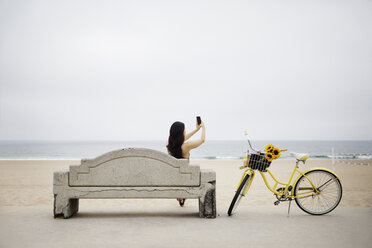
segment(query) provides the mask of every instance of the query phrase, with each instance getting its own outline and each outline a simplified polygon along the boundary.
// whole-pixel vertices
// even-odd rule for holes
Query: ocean
[[[164,152],[166,152],[166,141],[0,141],[0,160],[57,160],[72,159],[93,158],[113,150],[131,147],[149,148]],[[271,143],[276,147],[282,148],[287,148],[289,152],[283,152],[280,159],[286,159],[290,158],[290,152],[308,153],[312,159],[332,159],[332,148],[334,148],[335,159],[372,159],[372,141],[274,141],[259,141],[252,141],[253,148],[263,151],[267,144]],[[191,151],[190,159],[242,159],[245,153],[249,147],[247,141],[241,140],[229,140],[225,141],[207,141],[200,147]]]

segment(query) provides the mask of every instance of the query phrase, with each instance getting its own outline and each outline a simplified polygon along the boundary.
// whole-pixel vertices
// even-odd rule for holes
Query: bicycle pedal
[[[275,206],[279,205],[280,201],[279,202],[278,200],[274,202],[274,205],[277,205]]]

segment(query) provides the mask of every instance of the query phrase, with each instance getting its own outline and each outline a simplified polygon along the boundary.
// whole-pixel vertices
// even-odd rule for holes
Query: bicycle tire
[[[309,214],[314,215],[321,215],[326,214],[332,211],[337,207],[341,200],[342,196],[342,187],[341,183],[337,177],[332,173],[325,170],[318,169],[316,170],[312,170],[304,174],[313,182],[315,187],[322,192],[318,195],[313,195],[308,197],[300,198],[295,198],[296,203],[300,209]],[[298,196],[301,187],[305,190],[309,190],[309,187],[313,188],[307,179],[302,175],[294,187],[294,196]]]
[[[243,196],[245,196],[240,192],[244,192],[249,183],[250,180],[247,180],[251,177],[248,175],[246,175],[241,183],[238,188],[233,198],[229,208],[228,211],[228,216],[231,216],[237,207],[242,197]]]

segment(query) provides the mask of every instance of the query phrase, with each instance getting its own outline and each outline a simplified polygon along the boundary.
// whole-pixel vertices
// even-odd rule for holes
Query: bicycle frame
[[[257,171],[260,173],[267,188],[276,195],[280,197],[290,198],[292,198],[290,199],[307,197],[319,194],[320,192],[314,185],[312,181],[306,176],[304,172],[302,172],[298,169],[298,165],[299,161],[297,161],[295,165],[287,184],[276,179],[272,172],[268,169],[267,171],[271,177],[275,182],[274,186],[272,188],[270,185],[264,173],[265,172]],[[308,180],[312,187],[300,188],[303,190],[309,190],[298,195],[296,196],[293,195],[293,190],[291,190],[291,194],[287,195],[288,190],[290,186],[296,171],[299,175],[295,181],[296,183],[301,175],[302,176],[303,176]],[[243,173],[243,175],[238,185],[239,188],[239,186],[243,180],[245,176],[245,175],[249,175],[251,178],[249,184],[243,193],[245,195],[248,191],[254,179],[255,175],[255,171],[250,168],[247,168]],[[280,185],[285,186],[283,191],[277,191],[276,189],[278,185]]]

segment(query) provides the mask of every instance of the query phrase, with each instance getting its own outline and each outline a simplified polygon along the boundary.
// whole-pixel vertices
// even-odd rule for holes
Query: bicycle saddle
[[[289,154],[297,159],[297,160],[305,162],[309,157],[309,155],[304,153],[298,153],[292,152]]]

